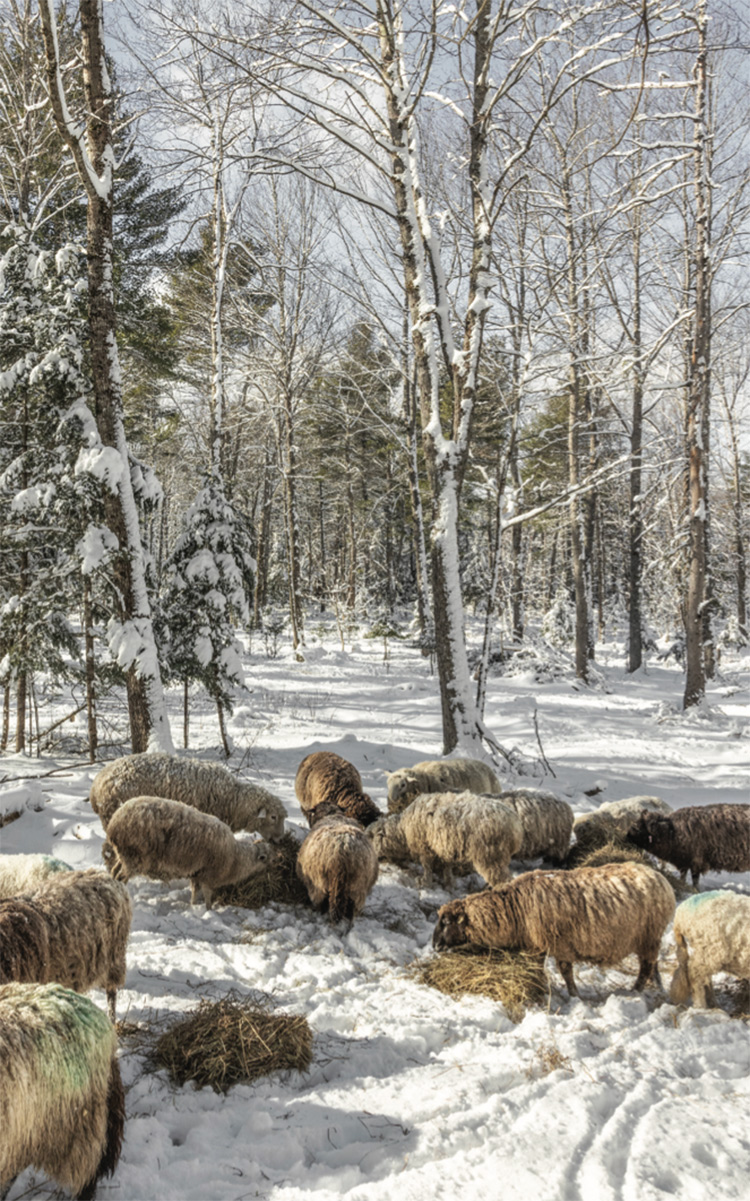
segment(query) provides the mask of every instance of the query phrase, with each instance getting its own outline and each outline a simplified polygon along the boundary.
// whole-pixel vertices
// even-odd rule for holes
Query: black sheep
[[[686,807],[675,811],[670,815],[644,811],[625,837],[628,842],[674,865],[681,873],[683,880],[689,868],[694,887],[698,887],[700,875],[708,870],[741,872],[750,870],[750,804],[714,804],[705,806]]]

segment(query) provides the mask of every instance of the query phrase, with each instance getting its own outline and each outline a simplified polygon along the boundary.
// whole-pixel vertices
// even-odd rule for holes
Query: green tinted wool
[[[62,1092],[68,1095],[85,1090],[90,1083],[92,1067],[95,1057],[99,1059],[101,1070],[106,1073],[114,1045],[114,1032],[107,1016],[85,997],[73,991],[59,987],[54,993],[41,999],[37,1008],[45,1023],[34,1032],[34,1040],[38,1049],[41,1074],[53,1095]],[[64,1050],[61,1055],[61,1042]]]
[[[52,856],[46,854],[42,856],[43,861],[48,868],[51,874],[59,872],[67,872],[73,870],[67,863]]]

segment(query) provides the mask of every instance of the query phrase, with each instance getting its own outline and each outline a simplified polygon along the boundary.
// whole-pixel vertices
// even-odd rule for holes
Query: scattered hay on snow
[[[157,1041],[149,1057],[153,1069],[166,1069],[171,1079],[180,1086],[192,1079],[197,1089],[209,1085],[216,1093],[226,1093],[233,1084],[251,1082],[274,1071],[285,1070],[307,1071],[312,1061],[312,1032],[305,1016],[271,1012],[254,998],[240,998],[230,995],[218,1001],[203,1000],[189,1016],[173,1024]]]
[[[311,908],[307,890],[296,874],[297,857],[301,843],[288,831],[284,836],[271,846],[273,853],[264,868],[240,883],[219,887],[214,894],[214,903],[257,909],[271,902],[302,904]]]
[[[550,983],[544,964],[545,956],[523,952],[466,946],[439,953],[426,960],[418,961],[411,966],[412,973],[420,982],[455,998],[469,994],[486,996],[501,1003],[513,1021],[520,1021],[528,1005],[545,1001],[550,996]]]

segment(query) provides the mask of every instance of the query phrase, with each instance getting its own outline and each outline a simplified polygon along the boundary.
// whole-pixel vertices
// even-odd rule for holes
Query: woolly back
[[[49,938],[47,924],[34,905],[20,896],[0,901],[0,984],[19,982],[45,984],[49,979]]]
[[[7,1180],[29,1165],[37,1166],[55,1177],[61,1184],[77,1193],[97,1174],[106,1146],[112,1171],[117,1161],[122,1132],[122,1112],[107,1124],[107,1100],[111,1095],[113,1073],[119,1081],[115,1058],[117,1042],[115,1031],[105,1014],[89,1000],[58,985],[11,984],[0,987],[0,1130],[0,1180]]]
[[[520,849],[523,836],[522,823],[513,809],[498,797],[465,791],[460,793],[433,793],[419,796],[400,815],[401,829],[412,850],[421,845],[452,861],[476,861],[492,854],[493,844],[502,843],[507,852],[506,861]]]
[[[115,988],[125,983],[125,952],[132,919],[132,903],[126,887],[99,869],[91,868],[57,874],[48,878],[28,899],[44,918],[48,927],[50,943],[50,978],[69,988],[85,991],[92,987]]]
[[[0,854],[0,899],[31,891],[42,881],[51,874],[72,870],[68,864],[47,854]]]

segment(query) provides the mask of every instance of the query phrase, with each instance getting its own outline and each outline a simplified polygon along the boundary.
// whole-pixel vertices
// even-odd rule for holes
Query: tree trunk
[[[25,671],[21,671],[17,677],[16,708],[15,753],[24,751],[26,744],[26,710],[27,688],[27,676]]]
[[[83,613],[84,635],[86,702],[89,762],[94,763],[96,759],[96,753],[98,742],[98,736],[96,714],[96,669],[95,660],[93,622],[91,606],[91,584],[88,576],[83,576]]]

